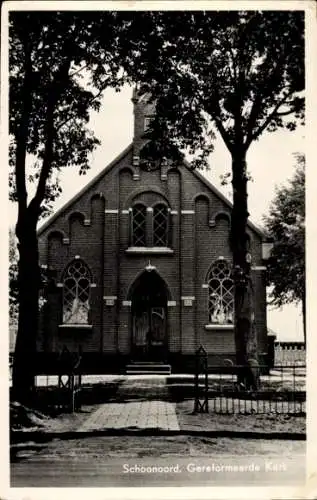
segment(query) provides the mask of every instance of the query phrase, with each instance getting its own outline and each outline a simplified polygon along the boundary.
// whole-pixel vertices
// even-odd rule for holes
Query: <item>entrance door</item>
[[[132,296],[132,353],[135,360],[154,361],[163,361],[166,355],[167,343],[166,327],[167,305],[167,295],[165,283],[156,273],[151,272],[143,274],[135,285]]]

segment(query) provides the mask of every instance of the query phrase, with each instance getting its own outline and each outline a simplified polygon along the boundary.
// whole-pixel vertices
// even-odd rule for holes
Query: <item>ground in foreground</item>
[[[186,436],[122,436],[118,437],[100,436],[81,439],[64,440],[56,439],[47,444],[25,443],[15,447],[14,454],[11,458],[11,487],[49,487],[58,486],[79,487],[84,486],[97,487],[124,486],[128,487],[153,486],[177,486],[182,485],[193,486],[276,485],[297,486],[304,483],[305,451],[305,442],[299,441],[252,439],[207,438]],[[234,470],[234,466],[239,466],[240,470]]]

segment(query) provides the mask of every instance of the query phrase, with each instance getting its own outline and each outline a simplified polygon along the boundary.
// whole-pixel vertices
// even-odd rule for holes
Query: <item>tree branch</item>
[[[277,113],[278,109],[282,106],[292,93],[291,90],[286,96],[277,103],[273,110],[267,117],[262,124],[254,133],[250,135],[249,139],[246,143],[246,147],[250,147],[249,146],[253,140],[254,141],[257,137],[259,137],[261,134],[266,128]]]
[[[47,109],[44,151],[42,169],[41,169],[38,183],[36,193],[29,206],[38,214],[40,209],[40,206],[45,196],[46,184],[50,174],[52,163],[53,148],[54,142],[54,137],[56,133],[54,129],[54,112],[59,98],[62,93],[65,86],[65,83],[68,79],[68,75],[71,62],[69,57],[62,65],[56,75],[51,85],[51,91],[48,98]]]
[[[295,112],[296,111],[296,107],[292,108],[291,110],[283,112],[277,112],[276,115],[279,116],[286,116],[291,114]]]
[[[229,151],[232,152],[233,146],[230,140],[230,136],[228,132],[222,122],[220,117],[221,115],[221,110],[220,108],[218,91],[215,87],[214,91],[217,93],[217,97],[213,98],[214,97],[207,96],[207,102],[205,107],[206,111],[211,117],[213,119],[220,134]]]
[[[57,132],[66,124],[71,120],[74,118],[71,116],[66,119],[60,124],[56,127],[55,131]],[[102,88],[99,92],[88,101],[88,105],[89,105],[94,101],[102,94],[103,90]]]
[[[229,151],[232,152],[232,144],[230,140],[230,137],[228,132],[225,128],[220,118],[213,113],[211,113],[211,115],[215,122],[219,132]]]
[[[248,122],[247,125],[248,131],[246,139],[246,147],[248,148],[252,141],[252,137],[253,129],[256,123],[257,117],[261,108],[262,98],[262,93],[258,90],[251,109]]]
[[[246,140],[246,147],[248,148],[253,140],[252,133],[254,127],[256,123],[257,117],[259,113],[264,96],[265,98],[265,93],[259,88],[257,88],[257,93],[249,116],[248,125],[247,123],[248,132]],[[266,87],[268,82],[273,79],[283,66],[281,62],[281,58],[276,61],[272,70],[265,79]],[[288,94],[286,100],[291,94],[292,93]]]
[[[88,63],[86,64],[81,68],[80,67],[77,71],[73,71],[75,72],[69,74],[69,76],[70,78],[74,76],[82,71],[88,67]]]
[[[46,130],[45,134],[46,138],[43,157],[43,161],[38,183],[36,193],[29,206],[33,209],[36,214],[39,214],[40,206],[45,196],[46,184],[50,174],[52,162],[53,147],[54,137],[54,111],[56,103],[56,99],[51,98],[48,104],[47,115],[47,119]]]

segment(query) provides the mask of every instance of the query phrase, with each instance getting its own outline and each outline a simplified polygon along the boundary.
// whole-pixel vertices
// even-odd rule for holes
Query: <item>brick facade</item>
[[[146,274],[155,273],[155,281],[164,297],[164,327],[166,331],[163,360],[171,362],[173,371],[189,370],[193,363],[195,351],[202,343],[213,362],[218,363],[227,358],[234,358],[233,326],[224,325],[209,325],[207,275],[213,261],[221,257],[230,262],[232,257],[229,246],[230,203],[197,172],[192,172],[185,164],[172,168],[166,165],[153,172],[147,172],[138,167],[138,157],[142,143],[143,119],[154,112],[144,104],[135,102],[135,138],[133,143],[72,200],[52,217],[39,231],[40,263],[54,271],[55,284],[47,293],[47,302],[42,314],[38,343],[38,371],[50,371],[49,364],[65,345],[73,352],[80,346],[83,352],[86,371],[94,372],[120,371],[133,357],[135,321],[133,310],[136,283],[148,283]],[[84,261],[91,271],[89,325],[63,325],[63,273],[67,265],[76,258]],[[153,207],[157,203],[165,204],[169,211],[169,242],[167,248],[131,248],[131,209],[137,201],[147,207],[148,227],[152,227]],[[255,324],[260,355],[267,355],[265,272],[263,268],[261,245],[263,234],[250,223],[248,231],[250,237],[252,266],[259,269],[252,271],[255,301]]]

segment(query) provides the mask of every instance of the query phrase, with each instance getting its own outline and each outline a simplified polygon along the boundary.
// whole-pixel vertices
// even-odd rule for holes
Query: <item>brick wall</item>
[[[234,354],[233,330],[217,328],[208,331],[205,326],[208,322],[208,290],[203,287],[210,264],[220,256],[230,260],[231,256],[228,239],[230,208],[199,179],[185,167],[169,169],[163,177],[161,171],[136,173],[132,157],[135,152],[131,149],[119,162],[107,171],[93,183],[48,226],[40,236],[40,247],[41,261],[55,270],[57,283],[61,281],[63,271],[68,263],[78,255],[84,260],[92,271],[95,287],[91,289],[93,326],[91,330],[77,332],[58,328],[62,321],[62,288],[58,288],[50,295],[43,327],[45,331],[39,339],[38,350],[59,351],[66,344],[70,350],[77,350],[79,343],[85,352],[129,355],[131,348],[131,310],[128,302],[131,298],[129,293],[134,282],[150,261],[166,284],[172,305],[168,306],[168,348],[171,353],[193,354],[199,345],[203,343],[209,354]],[[130,218],[128,210],[135,200],[142,201],[149,206],[162,198],[167,202],[171,211],[172,246],[173,254],[161,255],[144,254],[130,255],[126,251],[130,243]],[[256,324],[260,351],[266,352],[266,316],[264,271],[258,270],[253,272],[254,279]],[[261,238],[249,228],[253,266],[261,264]]]

